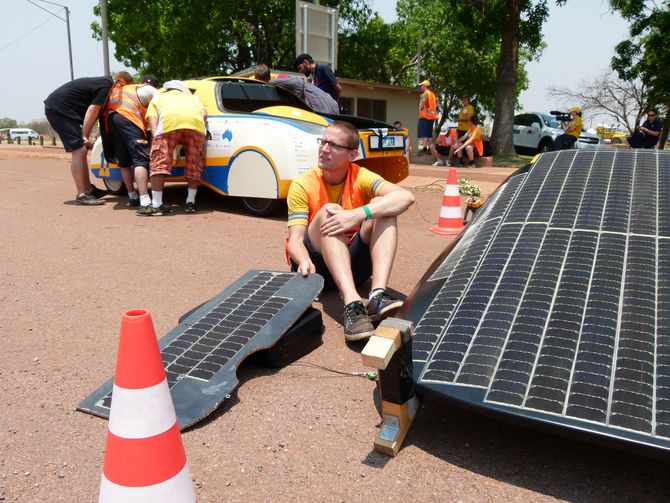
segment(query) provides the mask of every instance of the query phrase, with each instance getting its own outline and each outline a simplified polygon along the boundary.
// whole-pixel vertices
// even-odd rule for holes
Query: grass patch
[[[521,167],[531,162],[534,156],[527,155],[505,154],[498,155],[493,155],[493,166],[498,167]]]

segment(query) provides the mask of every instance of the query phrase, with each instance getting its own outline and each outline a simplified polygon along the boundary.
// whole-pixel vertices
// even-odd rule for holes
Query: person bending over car
[[[374,324],[395,313],[402,305],[402,301],[392,297],[386,290],[397,246],[397,216],[406,211],[414,202],[414,196],[408,191],[353,163],[358,154],[359,134],[354,125],[341,121],[334,121],[325,130],[319,141],[318,166],[302,174],[291,183],[288,196],[288,233],[287,252],[292,270],[306,276],[317,272],[324,277],[324,288],[337,287],[344,303],[344,332],[346,340],[353,341],[370,337],[374,332]],[[367,280],[372,275],[371,289],[366,306],[357,291],[357,286]]]
[[[149,140],[147,134],[146,107],[157,92],[156,86],[157,78],[152,75],[148,75],[143,78],[141,85],[131,84],[123,86],[115,86],[109,98],[104,119],[101,123],[101,132],[111,136],[113,153],[121,172],[128,194],[129,199],[127,205],[131,207],[137,207],[141,205],[148,205],[151,201],[148,190],[148,175],[150,160]],[[135,192],[134,182],[138,184]]]
[[[184,209],[185,213],[196,213],[195,200],[203,167],[203,147],[206,140],[206,123],[207,113],[202,103],[188,88],[182,81],[173,80],[165,83],[156,96],[150,102],[146,114],[153,137],[150,158],[150,169],[152,192],[152,203],[141,207],[136,213],[141,216],[158,216],[170,213],[170,209],[164,207],[162,198],[165,177],[171,175],[172,169],[173,152],[177,144],[181,144],[185,152],[186,164],[184,174],[188,184],[186,204]]]
[[[583,124],[581,116],[582,114],[580,107],[574,107],[568,110],[571,120],[564,127],[565,133],[558,136],[555,141],[555,150],[571,149],[581,134]]]
[[[637,127],[635,132],[632,136],[628,137],[628,142],[631,148],[638,148],[653,149],[656,145],[658,143],[663,126],[662,120],[658,117],[658,113],[656,109],[650,109],[647,114],[647,118],[642,125]]]
[[[133,77],[128,72],[118,72],[114,79],[108,76],[79,78],[65,84],[56,89],[44,100],[45,106],[45,115],[49,123],[59,136],[63,144],[65,151],[72,154],[71,165],[71,172],[77,191],[75,201],[76,205],[100,205],[105,203],[100,198],[108,194],[106,190],[99,189],[91,184],[87,158],[87,151],[92,149],[93,145],[89,139],[92,129],[104,109],[111,90],[115,83],[120,86],[133,83]]]

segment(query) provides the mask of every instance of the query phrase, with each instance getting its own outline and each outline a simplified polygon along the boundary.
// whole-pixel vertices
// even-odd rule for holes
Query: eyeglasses
[[[651,117],[653,117],[657,115],[654,113],[648,113],[647,115]]]
[[[346,150],[355,150],[358,148],[356,147],[349,147],[342,145],[336,143],[328,140],[324,140],[323,138],[317,138],[317,142],[320,148],[322,148],[326,146],[326,145],[330,147],[331,150],[338,151],[345,149]]]

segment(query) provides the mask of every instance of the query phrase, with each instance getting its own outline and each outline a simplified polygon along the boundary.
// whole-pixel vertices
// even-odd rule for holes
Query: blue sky
[[[12,0],[11,8],[4,8],[0,21],[0,59],[5,77],[0,85],[0,117],[11,117],[23,122],[43,118],[43,99],[55,88],[69,80],[70,74],[65,23],[36,6],[31,1],[64,18],[64,10],[60,7],[36,0]],[[560,106],[545,95],[547,87],[557,84],[575,87],[580,81],[591,79],[608,67],[615,44],[627,37],[627,25],[619,16],[610,13],[606,0],[570,0],[565,7],[554,7],[554,1],[550,0],[551,8],[550,17],[544,27],[544,35],[548,46],[540,60],[527,66],[531,83],[530,88],[521,95],[521,104],[525,110],[546,111]],[[102,44],[91,37],[90,24],[95,20],[92,11],[98,0],[54,0],[69,7],[75,77],[103,75]],[[388,21],[395,19],[395,0],[372,0],[372,7]],[[116,71],[126,69],[113,59],[114,47],[110,44],[111,70]],[[586,126],[590,126],[594,119],[585,117]]]

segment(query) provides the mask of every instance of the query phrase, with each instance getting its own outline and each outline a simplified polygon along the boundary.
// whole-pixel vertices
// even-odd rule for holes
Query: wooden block
[[[475,166],[480,167],[492,167],[493,165],[492,157],[488,156],[489,157],[479,157],[475,158]]]
[[[380,430],[374,442],[374,450],[387,455],[391,457],[395,457],[399,451],[406,436],[416,413],[418,405],[418,399],[413,397],[403,404],[396,404],[384,401],[382,403],[382,410],[383,422]]]
[[[371,337],[361,353],[362,363],[367,366],[378,369],[384,370],[388,364],[396,350],[395,341],[390,338],[375,335]]]

